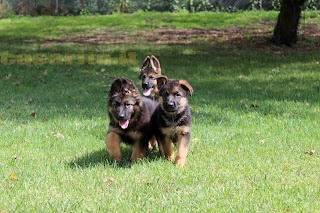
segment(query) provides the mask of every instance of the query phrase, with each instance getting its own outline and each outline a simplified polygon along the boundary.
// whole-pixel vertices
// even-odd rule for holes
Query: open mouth
[[[127,128],[129,124],[129,120],[121,120],[119,121],[119,125],[122,129],[126,129]]]
[[[152,87],[150,88],[144,88],[143,91],[143,95],[146,96],[150,96],[151,92],[152,94],[153,88]]]

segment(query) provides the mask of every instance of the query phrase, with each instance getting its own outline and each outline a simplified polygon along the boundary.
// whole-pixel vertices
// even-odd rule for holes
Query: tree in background
[[[277,23],[274,30],[273,37],[273,42],[278,45],[284,44],[290,46],[296,43],[297,41],[297,32],[302,9],[304,4],[307,0],[282,0],[281,6],[280,8],[280,12],[278,16]]]
[[[12,10],[12,6],[8,0],[0,0],[0,18],[5,18],[12,15],[13,14]]]

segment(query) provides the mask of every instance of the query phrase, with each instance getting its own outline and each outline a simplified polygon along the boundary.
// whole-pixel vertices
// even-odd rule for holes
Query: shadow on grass
[[[80,168],[82,169],[95,167],[101,165],[102,165],[114,168],[131,168],[133,164],[131,161],[130,157],[131,153],[131,147],[127,146],[129,147],[121,147],[122,158],[121,162],[118,162],[111,160],[106,150],[104,149],[98,150],[91,152],[76,158],[68,162],[67,161],[67,166],[73,169],[76,169]],[[159,155],[157,150],[155,149],[151,151],[147,157],[142,160],[144,161],[154,161],[159,159]]]
[[[50,65],[46,64],[42,66],[6,65],[0,65],[0,94],[2,101],[0,105],[0,114],[6,119],[25,122],[33,111],[37,113],[36,121],[46,121],[56,118],[94,119],[98,117],[106,117],[106,92],[114,77],[128,77],[138,84],[138,72],[140,64],[146,55],[155,54],[160,61],[163,73],[171,78],[187,79],[195,91],[194,96],[190,98],[190,105],[201,110],[209,105],[223,108],[227,106],[236,111],[243,111],[243,107],[238,104],[241,100],[248,100],[250,105],[256,101],[292,101],[307,102],[311,104],[319,104],[320,82],[315,70],[319,63],[318,52],[312,51],[305,57],[306,53],[290,49],[274,51],[270,50],[264,51],[260,49],[253,50],[237,48],[233,48],[226,43],[215,46],[201,44],[179,45],[166,45],[148,46],[144,45],[110,46],[101,45],[94,53],[109,53],[116,56],[123,50],[136,53],[136,65],[113,64],[104,66],[95,64]],[[69,47],[68,52],[76,54],[78,49],[93,51],[93,47],[88,45],[81,47]],[[40,48],[40,51],[52,51],[54,54],[58,47],[51,48]],[[290,67],[301,70],[301,75],[296,71],[291,73]],[[213,121],[221,122],[224,118],[215,117]],[[18,47],[13,44],[13,49]]]

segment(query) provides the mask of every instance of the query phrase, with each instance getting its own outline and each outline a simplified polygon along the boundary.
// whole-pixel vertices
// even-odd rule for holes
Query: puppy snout
[[[164,106],[165,110],[170,111],[171,112],[176,110],[176,106],[175,102],[171,101],[167,101],[169,102],[166,102]]]
[[[167,106],[170,107],[174,107],[175,105],[176,104],[172,101],[168,101],[170,102],[167,102]]]
[[[149,84],[149,82],[143,82],[142,86],[147,87]]]
[[[124,113],[119,113],[118,115],[119,119],[124,119],[125,117]]]

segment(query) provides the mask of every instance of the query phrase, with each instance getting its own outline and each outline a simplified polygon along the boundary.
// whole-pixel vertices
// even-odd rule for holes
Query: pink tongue
[[[153,89],[154,88],[150,88],[148,89],[144,89],[143,94],[145,96],[149,96],[151,93]]]
[[[126,121],[119,121],[119,124],[122,129],[126,129],[127,128],[129,124],[129,120],[124,120]]]

